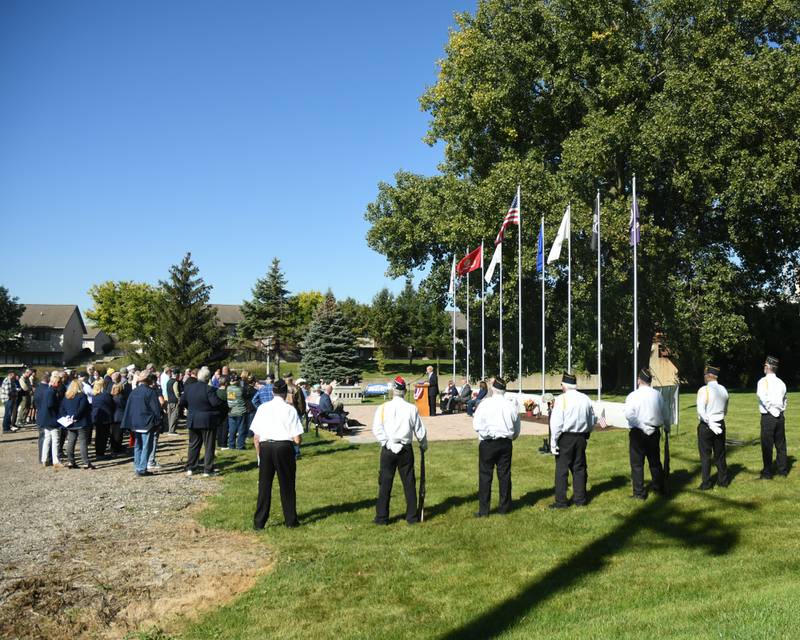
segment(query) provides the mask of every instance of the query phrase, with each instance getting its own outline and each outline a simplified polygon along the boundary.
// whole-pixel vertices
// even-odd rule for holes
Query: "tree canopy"
[[[89,293],[93,301],[93,307],[86,311],[86,317],[108,334],[113,335],[131,351],[133,342],[143,343],[153,334],[162,291],[148,284],[128,281],[107,281],[90,287]]]
[[[323,302],[318,308],[306,334],[304,340],[301,365],[301,375],[312,382],[321,379],[328,381],[335,380],[341,382],[347,380],[356,381],[360,379],[361,371],[358,365],[358,355],[355,345],[355,338],[349,325],[337,306],[335,298],[329,290]]]
[[[17,297],[12,297],[6,287],[0,285],[0,353],[8,353],[20,347],[22,342],[21,337],[22,328],[20,324],[21,317],[25,310],[25,306],[19,303]]]
[[[436,82],[421,97],[421,107],[431,114],[427,143],[444,143],[445,158],[439,175],[427,177],[399,171],[392,184],[380,183],[376,200],[367,207],[368,243],[387,257],[391,276],[430,266],[429,282],[443,303],[451,257],[494,237],[518,183],[522,187],[524,370],[535,371],[539,360],[539,287],[534,263],[539,217],[544,216],[548,249],[567,202],[572,202],[574,363],[582,370],[594,370],[595,259],[588,242],[594,193],[601,190],[603,235],[604,360],[619,384],[628,380],[631,361],[632,267],[628,233],[632,177],[636,174],[641,220],[639,288],[640,362],[646,362],[653,334],[660,331],[681,361],[682,372],[690,378],[708,358],[735,368],[752,367],[766,344],[752,310],[767,305],[793,303],[800,277],[800,7],[793,0],[736,0],[719,4],[698,0],[519,0],[480,0],[475,14],[458,14]],[[547,347],[548,369],[562,368],[566,359],[566,276],[563,263],[548,269]],[[513,319],[519,306],[515,286],[505,288],[505,310]],[[488,295],[488,326],[497,327],[497,301]],[[516,251],[504,253],[505,274],[516,273]],[[516,349],[506,349],[507,370],[516,370]]]

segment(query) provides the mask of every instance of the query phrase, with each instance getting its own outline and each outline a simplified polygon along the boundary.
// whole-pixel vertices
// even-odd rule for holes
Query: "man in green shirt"
[[[245,425],[246,406],[241,381],[238,374],[232,372],[227,390],[227,400],[229,409],[228,418],[228,448],[231,449],[235,448],[241,450],[245,449],[245,443],[247,431]]]

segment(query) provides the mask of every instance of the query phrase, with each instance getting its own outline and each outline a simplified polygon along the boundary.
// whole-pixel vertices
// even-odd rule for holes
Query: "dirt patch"
[[[154,626],[174,632],[185,622],[222,605],[253,586],[257,578],[271,568],[275,558],[254,535],[203,528],[193,517],[205,496],[218,490],[222,479],[187,478],[180,472],[185,454],[185,439],[165,439],[160,459],[164,472],[150,478],[134,478],[131,467],[124,459],[98,463],[97,471],[55,470],[37,465],[35,432],[0,439],[0,478],[8,479],[0,523],[0,638],[122,638],[130,631]]]

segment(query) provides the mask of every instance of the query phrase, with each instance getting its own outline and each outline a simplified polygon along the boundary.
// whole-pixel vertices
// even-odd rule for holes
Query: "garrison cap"
[[[562,376],[562,384],[577,385],[577,379],[575,375],[568,372],[564,372]]]

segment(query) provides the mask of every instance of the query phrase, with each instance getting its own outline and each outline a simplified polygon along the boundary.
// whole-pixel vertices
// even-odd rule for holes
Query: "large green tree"
[[[539,362],[538,285],[535,269],[535,245],[539,217],[544,215],[548,248],[567,202],[572,202],[574,363],[582,370],[594,369],[595,275],[588,240],[593,199],[598,188],[603,200],[604,350],[608,378],[624,385],[630,379],[632,294],[629,231],[632,177],[636,174],[642,223],[639,256],[640,363],[646,360],[653,335],[662,331],[689,376],[707,359],[744,368],[754,364],[740,355],[758,353],[765,342],[749,319],[754,305],[791,299],[800,278],[800,8],[794,0],[656,0],[637,2],[626,0],[480,0],[475,15],[459,14],[435,83],[421,98],[421,106],[431,114],[428,143],[444,143],[445,156],[440,175],[426,177],[399,171],[393,184],[382,183],[367,211],[370,244],[389,259],[391,276],[430,265],[429,281],[444,295],[451,256],[494,236],[518,183],[522,188],[524,368],[533,371]],[[566,276],[563,263],[548,268],[547,352],[549,369],[563,368],[566,358]],[[514,319],[519,303],[515,285],[504,289],[504,310]],[[497,297],[491,287],[487,302],[489,326],[497,326]],[[516,273],[516,251],[504,253],[505,274]],[[507,370],[516,370],[516,349],[505,349]],[[520,338],[510,331],[506,341]]]
[[[355,345],[355,338],[349,324],[337,307],[333,294],[328,290],[323,303],[319,307],[304,339],[301,366],[301,375],[311,381],[322,379],[328,381],[335,380],[342,382],[349,379],[355,382],[360,379],[361,371],[358,365],[358,355]]]
[[[151,360],[157,364],[195,367],[216,362],[224,358],[224,332],[218,321],[215,309],[209,305],[211,286],[205,283],[191,257],[191,253],[187,253],[180,263],[171,267],[168,280],[159,282],[162,293],[152,333],[145,342],[146,352]]]
[[[294,315],[293,306],[287,287],[287,280],[281,268],[279,258],[274,258],[266,275],[262,278],[257,279],[252,289],[252,299],[244,301],[241,308],[243,319],[239,330],[244,338],[251,339],[270,340],[271,350],[277,357],[277,372],[280,373],[280,361],[282,350],[288,342],[294,338],[292,319]]]
[[[17,297],[12,297],[6,287],[0,285],[0,353],[8,353],[20,348],[22,344],[21,335],[22,328],[20,324],[21,317],[25,310],[25,306],[19,303]]]
[[[93,307],[86,312],[86,317],[108,334],[115,336],[126,350],[131,351],[136,349],[136,344],[143,344],[154,332],[162,291],[148,284],[128,281],[107,281],[90,287],[89,293],[93,301]]]

